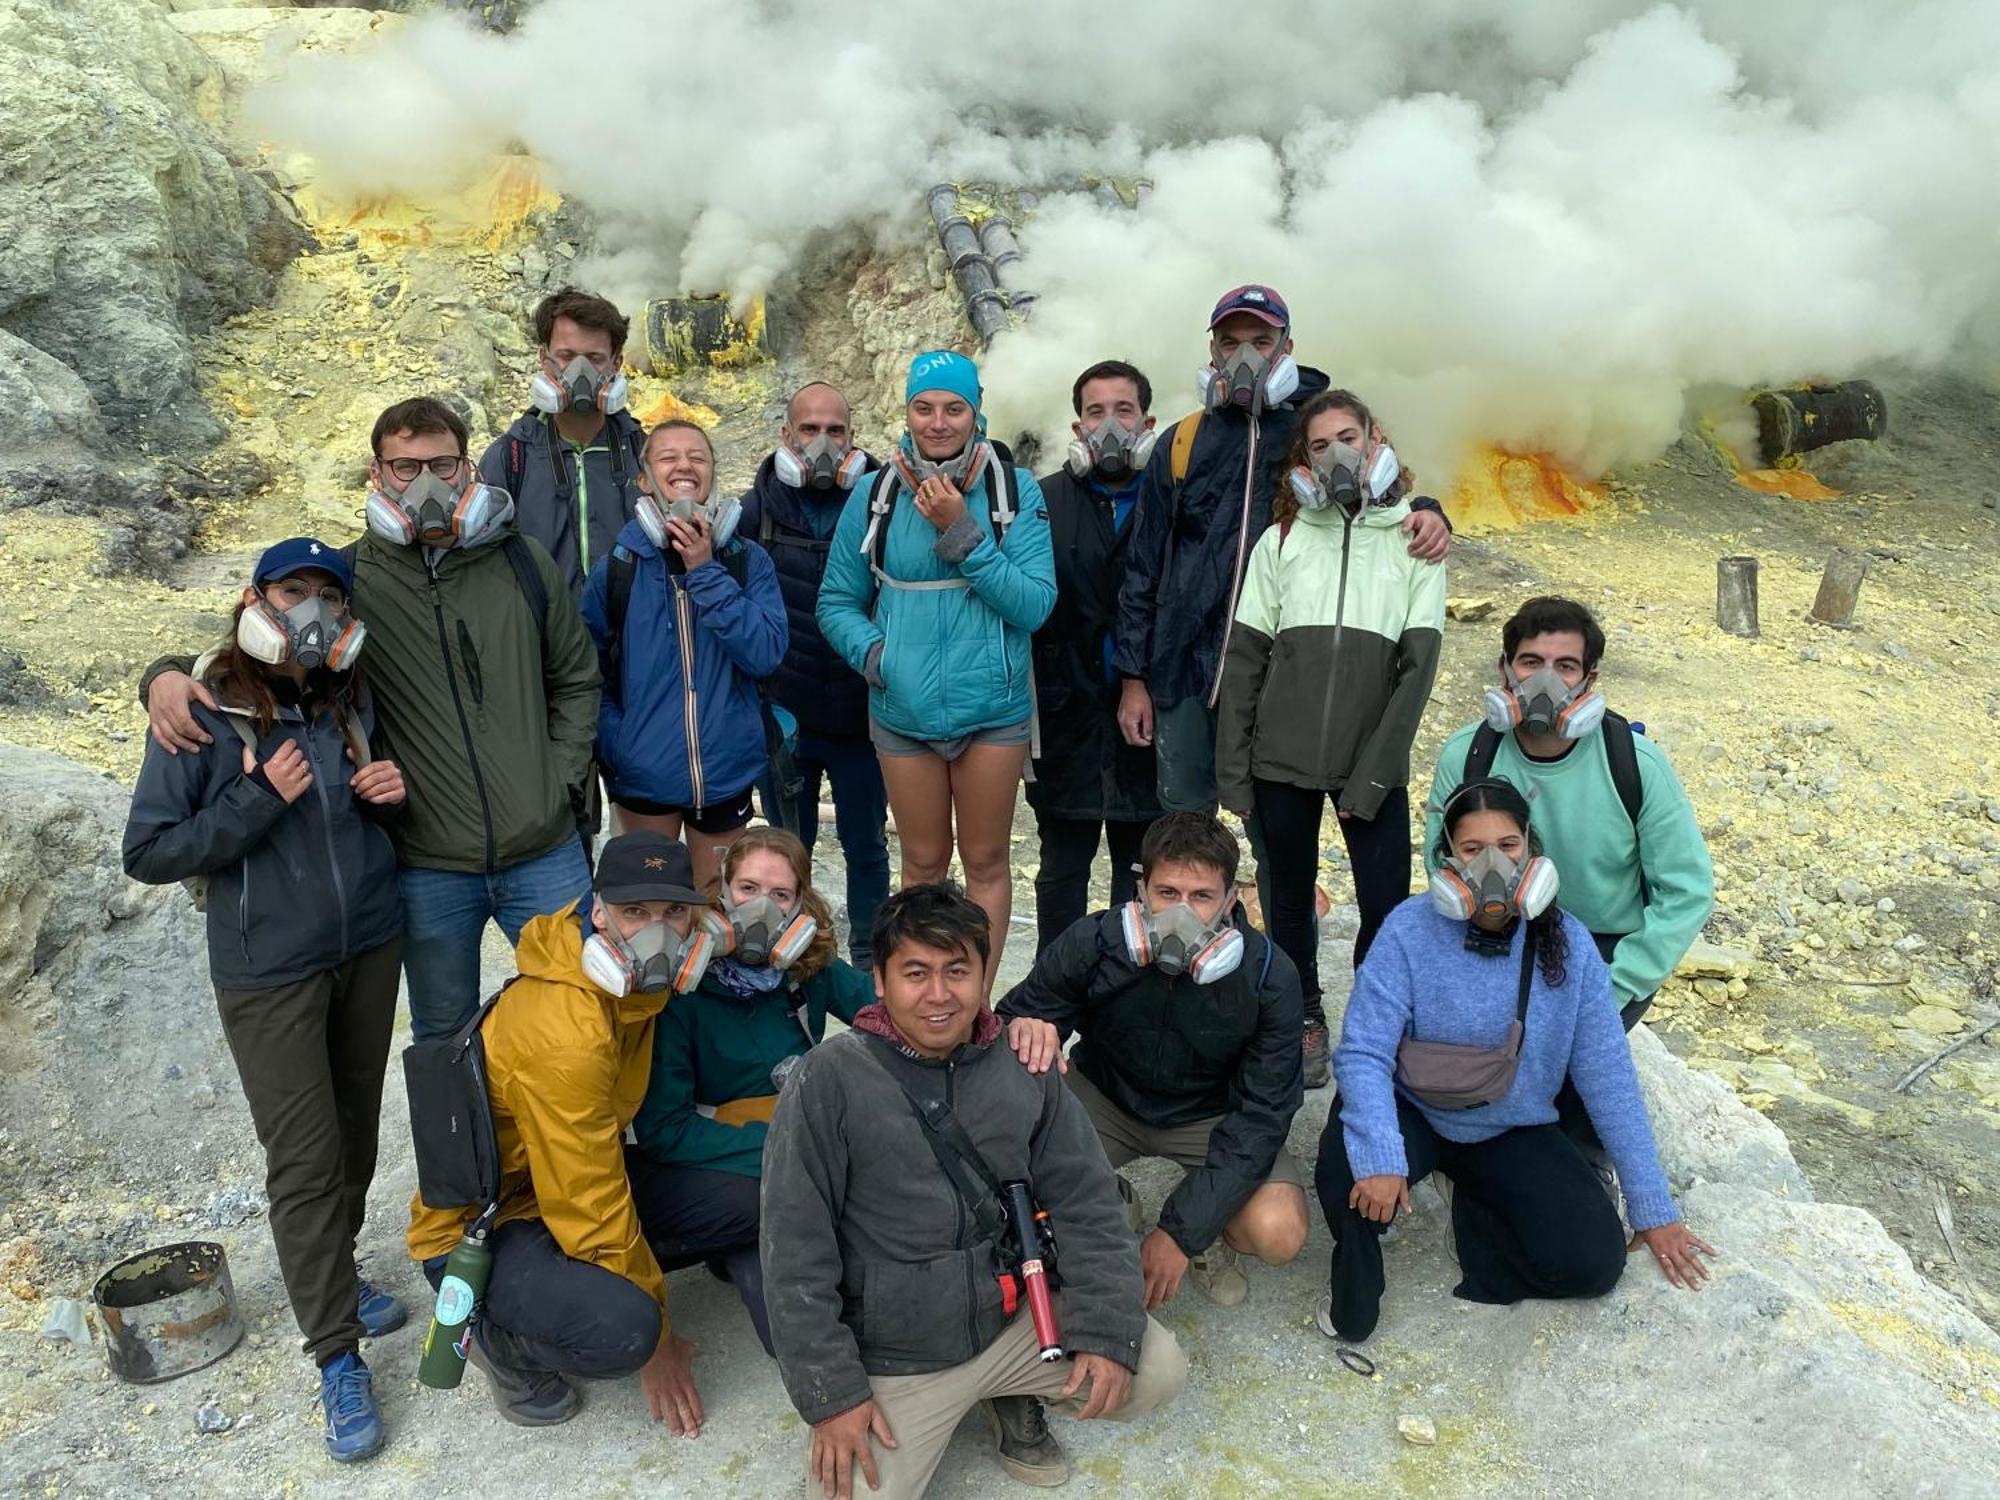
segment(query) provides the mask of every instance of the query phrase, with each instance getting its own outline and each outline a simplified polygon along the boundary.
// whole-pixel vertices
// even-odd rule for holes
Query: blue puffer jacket
[[[759,466],[753,486],[740,497],[742,512],[740,534],[764,547],[775,567],[786,607],[789,641],[782,664],[765,686],[770,698],[793,714],[802,729],[826,736],[858,739],[867,736],[868,685],[841,659],[820,630],[815,612],[835,527],[847,496],[838,490],[815,492],[787,485],[777,478],[771,456]],[[864,490],[872,481],[865,475],[858,483]],[[878,466],[870,459],[869,474]]]
[[[734,540],[722,556],[686,573],[673,571],[636,521],[625,525],[611,556],[592,567],[585,589],[582,614],[606,667],[596,749],[614,802],[625,796],[676,807],[703,807],[740,795],[762,775],[767,760],[757,683],[776,669],[786,649],[787,626],[776,574],[767,553],[750,541]],[[622,551],[637,559],[617,679],[609,670],[608,584],[610,563]]]
[[[876,669],[884,686],[870,691],[870,714],[884,727],[911,738],[935,742],[1024,721],[1030,713],[1031,634],[1048,617],[1056,595],[1049,528],[1038,483],[1024,468],[1013,472],[1018,514],[1000,546],[993,539],[986,475],[972,487],[958,538],[940,534],[919,511],[908,488],[898,482],[887,531],[884,565],[891,580],[920,587],[878,587],[862,547],[874,485],[856,486],[840,516],[816,614],[825,637],[854,669],[864,672],[875,644],[885,643]],[[938,555],[941,544],[948,554],[968,547],[955,563]]]

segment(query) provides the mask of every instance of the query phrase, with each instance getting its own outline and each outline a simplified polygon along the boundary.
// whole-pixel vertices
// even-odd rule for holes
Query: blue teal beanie
[[[976,410],[981,406],[982,394],[976,363],[965,356],[949,350],[938,350],[920,354],[911,362],[906,383],[905,404],[924,391],[943,390],[960,397]]]

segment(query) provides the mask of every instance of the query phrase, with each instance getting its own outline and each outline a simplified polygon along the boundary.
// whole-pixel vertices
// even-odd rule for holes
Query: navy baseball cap
[[[1225,294],[1214,307],[1208,326],[1212,329],[1225,318],[1236,313],[1249,314],[1279,329],[1288,329],[1290,320],[1288,307],[1283,298],[1272,288],[1262,285],[1250,284],[1235,288]]]
[[[260,585],[310,569],[320,570],[330,574],[338,581],[343,591],[351,593],[352,569],[348,560],[339,549],[311,537],[296,537],[279,542],[266,549],[258,561],[253,581]]]
[[[595,893],[607,903],[662,901],[700,904],[702,899],[695,886],[690,853],[686,845],[657,832],[641,831],[620,835],[607,842],[599,857],[594,880]]]

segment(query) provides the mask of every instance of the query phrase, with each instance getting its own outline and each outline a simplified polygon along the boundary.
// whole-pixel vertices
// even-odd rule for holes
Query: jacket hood
[[[665,993],[612,996],[585,977],[582,966],[585,918],[578,918],[579,900],[555,913],[530,919],[516,947],[516,966],[523,977],[570,986],[614,1007],[615,1020],[622,1025],[634,1025],[659,1015],[668,997]]]
[[[923,1058],[906,1041],[891,1019],[885,1006],[878,1002],[863,1007],[856,1015],[852,1028],[883,1038],[911,1057]],[[1002,1024],[997,1014],[988,1007],[982,1006],[976,1016],[972,1035],[967,1045],[982,1049],[991,1046],[1000,1036]]]
[[[1298,389],[1285,404],[1290,407],[1299,407],[1332,387],[1330,377],[1322,371],[1302,364],[1298,366],[1300,381]]]

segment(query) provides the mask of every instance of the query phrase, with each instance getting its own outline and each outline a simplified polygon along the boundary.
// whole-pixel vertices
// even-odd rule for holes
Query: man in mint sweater
[[[1587,607],[1567,599],[1541,597],[1528,600],[1504,626],[1499,686],[1487,690],[1487,718],[1454,734],[1440,753],[1426,810],[1425,859],[1432,874],[1442,862],[1438,844],[1443,802],[1463,781],[1485,775],[1503,777],[1530,798],[1543,848],[1561,873],[1561,903],[1587,926],[1611,971],[1613,991],[1628,1032],[1703,928],[1715,902],[1712,864],[1691,806],[1663,751],[1621,717],[1606,710],[1597,683],[1606,635]]]

